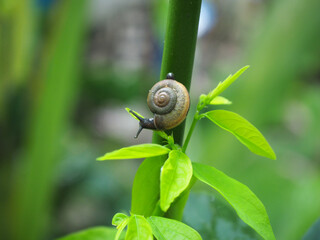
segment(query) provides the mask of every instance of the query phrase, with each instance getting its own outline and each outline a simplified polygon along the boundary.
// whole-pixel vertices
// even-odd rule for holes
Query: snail
[[[148,129],[159,130],[168,130],[173,128],[177,126],[184,121],[188,112],[190,105],[190,99],[188,91],[184,85],[174,80],[174,76],[173,73],[168,73],[165,80],[160,81],[153,86],[149,91],[147,99],[147,103],[152,113],[154,113],[154,118],[143,118],[139,116],[134,112],[130,110],[130,111],[139,121],[139,129],[135,137],[136,139],[140,133],[144,128]]]

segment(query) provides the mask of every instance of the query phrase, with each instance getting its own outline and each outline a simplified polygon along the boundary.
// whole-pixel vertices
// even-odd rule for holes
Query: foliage
[[[132,215],[129,217],[123,214],[116,214],[112,223],[118,227],[117,240],[126,225],[128,225],[128,229],[126,235],[126,239],[152,239],[153,234],[158,240],[173,239],[201,239],[200,235],[194,230],[180,222],[156,216],[164,216],[172,204],[191,184],[192,175],[197,179],[217,190],[231,205],[235,210],[240,218],[251,227],[265,239],[271,240],[275,239],[266,210],[261,202],[253,192],[245,185],[229,177],[220,171],[212,167],[191,161],[185,153],[190,139],[196,124],[200,119],[207,118],[223,129],[230,132],[245,146],[254,153],[274,160],[276,157],[271,147],[261,133],[251,124],[246,120],[235,113],[224,110],[201,111],[209,105],[239,77],[249,66],[246,66],[233,75],[231,75],[208,94],[200,96],[195,115],[187,137],[182,147],[176,144],[173,137],[163,132],[157,132],[168,144],[164,146],[156,144],[144,144],[123,148],[106,154],[97,160],[127,159],[149,157],[146,161],[152,166],[152,157],[164,155],[169,155],[163,161],[159,162],[161,169],[160,179],[158,188],[160,188],[160,198],[155,190],[154,196],[158,203],[152,213],[145,216],[137,215],[132,210]],[[215,105],[219,103],[224,104],[230,102],[221,97],[219,101],[214,101]],[[141,182],[141,189],[145,183]],[[141,204],[141,208],[145,207]]]
[[[246,120],[237,114],[229,111],[223,110],[214,110],[206,113],[205,116],[207,118],[223,129],[230,132],[243,144],[251,151],[256,154],[275,160],[276,158],[275,154],[272,149],[266,141],[262,134],[251,124]]]
[[[116,234],[116,230],[112,228],[106,227],[95,227],[91,228],[74,233],[68,235],[64,237],[57,239],[58,240],[100,240],[117,239],[115,238]],[[121,238],[119,239],[124,239],[122,238]]]
[[[142,68],[148,71],[134,71],[121,67],[120,71],[112,71],[120,60],[107,51],[112,61],[92,61],[91,39],[97,24],[84,20],[98,14],[90,7],[94,1],[86,1],[90,6],[79,1],[29,1],[5,0],[0,3],[1,24],[0,55],[0,76],[1,168],[0,177],[2,197],[1,202],[0,239],[33,239],[37,236],[59,236],[63,233],[111,220],[110,205],[115,209],[129,209],[130,201],[129,194],[130,186],[122,188],[140,160],[103,164],[93,163],[92,159],[103,151],[109,151],[127,145],[132,140],[123,134],[113,135],[110,131],[95,133],[96,121],[86,121],[96,117],[101,108],[119,112],[121,101],[139,97],[142,92],[147,90],[146,80],[152,78],[150,68],[151,60]],[[199,51],[200,67],[192,76],[203,76],[203,70],[212,79],[220,79],[225,70],[236,64],[249,63],[254,67],[246,76],[246,82],[236,87],[230,95],[225,95],[236,101],[235,110],[260,128],[268,126],[268,138],[276,147],[277,157],[282,160],[277,165],[270,161],[257,161],[234,139],[219,128],[209,127],[208,122],[197,127],[197,134],[193,136],[187,153],[193,161],[197,160],[222,170],[229,175],[246,183],[250,183],[250,187],[265,204],[277,238],[282,239],[300,239],[313,222],[319,217],[320,207],[318,203],[320,192],[316,190],[320,184],[318,163],[319,149],[319,87],[318,64],[320,32],[315,30],[320,22],[319,8],[320,2],[316,0],[285,0],[273,2],[261,2],[247,12],[245,21],[236,21],[243,16],[243,9],[247,9],[249,3],[229,4],[227,0],[219,3],[219,18],[224,26],[216,29],[205,44],[210,44],[210,51]],[[141,179],[134,179],[138,187],[134,189],[132,212],[143,215],[152,214],[160,193],[160,170],[166,159],[166,155],[145,159],[141,166],[147,166],[147,174]],[[184,209],[184,221],[198,230],[204,239],[242,239],[238,236],[233,238],[228,234],[234,230],[233,225],[225,232],[217,213],[217,197],[211,194],[212,209],[196,203],[198,212],[200,207],[208,210],[193,222],[186,221],[186,216],[192,209]],[[117,30],[123,29],[113,14],[123,20],[123,8],[117,8],[117,12],[100,8],[107,20],[98,23],[104,26],[111,22]],[[164,27],[169,1],[161,0],[148,3],[147,11],[159,11],[161,2],[164,10],[158,14],[160,27]],[[86,197],[91,196],[80,205],[94,205],[90,212],[98,211],[102,214],[94,214],[94,218],[83,217],[83,212],[78,210],[75,203],[80,198]],[[175,54],[171,60],[182,66],[173,70],[171,65],[166,69],[174,72],[180,70],[179,81],[186,77],[180,73],[192,72],[192,67],[186,67],[181,59],[176,57],[176,51],[167,51]],[[171,39],[185,52],[191,48],[182,45],[179,36],[184,40],[191,34],[181,34],[182,27],[171,30],[178,34]],[[89,31],[86,35],[86,46],[74,48],[81,39],[78,28]],[[217,41],[227,41],[235,51],[223,51],[224,44],[211,44],[212,36]],[[71,211],[78,216],[77,221],[73,218],[59,218]],[[199,221],[211,234],[209,238],[200,230]],[[207,213],[212,215],[212,224],[203,221]],[[163,38],[153,39],[156,46],[163,45]],[[182,199],[180,194],[168,211],[175,209],[175,203]],[[228,216],[224,221],[243,223]],[[106,36],[117,41],[117,33]],[[43,9],[39,4],[48,4],[50,8]],[[157,183],[150,178],[155,173]],[[54,61],[61,52],[65,55]],[[81,74],[68,74],[70,70]],[[228,24],[229,19],[237,24]],[[191,203],[193,192],[187,204]],[[211,52],[215,55],[212,63]],[[250,42],[250,32],[254,35]],[[219,100],[219,95],[211,103]],[[116,45],[122,47],[122,41]],[[103,44],[105,50],[109,44]],[[181,21],[190,26],[189,22]],[[215,235],[219,229],[220,235]]]
[[[193,229],[182,223],[178,221],[160,217],[152,216],[147,219],[151,226],[153,231],[153,233],[158,240],[174,239],[181,240],[201,240],[201,236]]]
[[[248,187],[224,174],[224,173],[212,167],[205,165],[197,163],[193,163],[194,174],[196,178],[203,182],[207,184],[218,191],[232,206],[236,211],[238,215],[243,221],[249,225],[254,229],[262,236],[266,239],[276,239],[273,235],[267,213],[262,203]]]
[[[169,153],[169,149],[160,145],[156,144],[142,144],[140,145],[132,146],[125,148],[124,148],[108,153],[101,157],[96,160],[98,160],[102,161],[103,160],[124,159],[129,159],[142,158],[158,156],[163,155]]]

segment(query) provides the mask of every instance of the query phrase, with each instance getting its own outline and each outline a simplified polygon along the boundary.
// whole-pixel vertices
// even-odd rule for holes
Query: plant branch
[[[201,5],[201,0],[170,0],[169,5],[164,47],[161,70],[160,80],[165,79],[167,74],[171,71],[175,76],[175,80],[179,81],[189,90],[191,82],[194,58]],[[156,196],[160,194],[160,188],[154,188],[159,182],[161,165],[154,166],[150,162],[162,163],[166,160],[155,158],[145,160],[146,164],[141,164],[136,175],[133,186],[132,199],[132,211],[136,214],[140,214],[145,216],[149,216],[153,214],[158,214],[155,200]],[[176,201],[172,204],[166,217],[178,220],[181,220],[183,210],[189,194],[189,190],[183,195],[183,201]],[[176,144],[182,145],[185,126],[185,121],[177,127],[167,132],[169,136],[172,132]],[[163,139],[157,133],[153,133],[153,143],[163,144]],[[148,210],[142,209],[141,202],[149,204]],[[142,191],[141,187],[141,183],[145,183],[147,178],[148,183]]]
[[[167,23],[167,27],[165,37],[165,41],[162,62],[160,80],[165,79],[167,74],[170,72],[174,73],[175,79],[183,84],[189,91],[191,81],[194,59],[197,37],[198,26],[201,6],[201,0],[170,0],[169,5]],[[177,144],[182,145],[185,126],[185,122],[182,123],[167,134],[170,135],[172,131]],[[153,143],[161,143],[161,139],[157,134],[153,134]]]
[[[187,148],[193,132],[197,122],[198,122],[199,118],[198,117],[199,112],[197,111],[195,115],[189,130],[188,133],[188,134],[186,138],[182,148],[182,152],[185,153]]]
[[[162,63],[160,79],[165,79],[166,75],[170,72],[174,73],[176,80],[182,83],[189,91],[191,81],[195,52],[201,4],[201,0],[170,0],[168,13],[166,35]],[[166,215],[166,217],[178,220],[181,220],[184,207],[185,207],[186,201],[189,195],[190,189],[189,189],[184,192],[183,196],[180,201],[178,200],[173,203]],[[170,135],[172,131],[176,143],[182,146],[185,126],[185,121],[167,134]],[[159,144],[161,140],[154,133],[153,142]]]

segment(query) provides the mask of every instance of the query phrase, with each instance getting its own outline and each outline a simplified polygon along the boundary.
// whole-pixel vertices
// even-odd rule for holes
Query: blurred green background
[[[0,239],[19,240],[52,239],[79,230],[98,225],[109,226],[113,215],[121,209],[129,213],[132,181],[141,160],[130,161],[96,162],[95,158],[116,148],[151,141],[152,131],[143,131],[138,140],[133,139],[139,124],[123,109],[129,107],[147,116],[151,116],[146,104],[147,93],[159,76],[166,18],[167,0],[67,0],[0,0]],[[227,76],[247,64],[252,66],[225,94],[234,103],[229,109],[242,115],[260,129],[273,147],[278,158],[275,162],[253,155],[237,142],[233,137],[204,120],[197,127],[188,151],[192,160],[210,164],[249,186],[265,204],[277,239],[284,240],[306,239],[320,239],[314,232],[320,227],[313,227],[313,232],[306,233],[320,216],[320,13],[320,0],[243,0],[203,0],[196,55],[191,88],[192,114],[199,94],[208,92]],[[197,183],[185,210],[185,221],[195,227],[205,239],[260,239],[237,218],[227,204],[203,185]]]

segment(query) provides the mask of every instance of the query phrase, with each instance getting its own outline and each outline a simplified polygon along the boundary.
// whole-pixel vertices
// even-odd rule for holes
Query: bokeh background
[[[139,124],[123,109],[128,106],[146,116],[151,116],[146,104],[147,91],[159,79],[168,0],[0,0],[0,228],[0,239],[51,239],[96,225],[110,226],[112,217],[117,211],[129,212],[132,182],[141,160],[95,162],[96,157],[120,147],[151,141],[152,131],[143,131],[138,140],[133,139]],[[230,135],[203,119],[197,127],[188,151],[192,160],[210,164],[249,186],[265,204],[277,239],[284,240],[307,239],[320,239],[316,232],[320,227],[320,161],[320,2],[316,0],[203,0],[197,47],[191,89],[191,115],[200,93],[206,93],[231,73],[246,65],[252,66],[224,95],[234,102],[227,108],[245,117],[262,131],[276,152],[278,160],[272,161],[252,154]],[[224,200],[201,184],[197,184],[187,203],[184,220],[198,230],[205,239],[261,239],[238,219]]]

